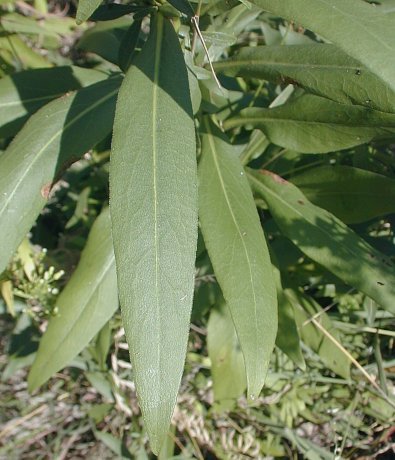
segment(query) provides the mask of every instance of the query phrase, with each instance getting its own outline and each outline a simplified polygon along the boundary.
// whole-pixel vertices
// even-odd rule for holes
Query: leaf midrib
[[[50,101],[54,99],[58,98],[64,95],[66,93],[63,92],[54,94],[38,97],[25,99],[20,99],[12,101],[1,103],[0,104],[0,108],[17,106],[21,104],[25,104],[42,101],[48,100]],[[28,114],[28,110],[25,109],[25,110]]]
[[[340,122],[332,121],[303,120],[292,118],[283,118],[261,117],[263,116],[255,117],[242,117],[235,117],[225,121],[224,124],[225,129],[227,129],[248,123],[255,124],[263,124],[267,122],[270,123],[280,122],[283,123],[296,123],[322,126],[336,126],[350,128],[365,128],[389,130],[395,129],[395,117],[394,120],[394,124],[372,124],[360,123],[351,125]],[[268,112],[272,109],[261,109],[263,110],[267,110]]]
[[[155,47],[154,76],[152,98],[152,155],[153,167],[154,219],[154,238],[155,260],[155,289],[156,311],[156,327],[160,336],[163,334],[159,325],[162,324],[161,317],[161,313],[159,305],[159,249],[158,226],[158,195],[157,172],[157,124],[158,102],[158,94],[160,71],[161,50],[162,52],[161,44],[163,37],[163,18],[161,15],[157,15],[157,33]],[[162,340],[161,339],[157,341],[157,364],[156,368],[161,369],[161,344]],[[159,423],[159,418],[157,418],[157,422]],[[158,424],[157,431],[159,426]]]
[[[309,217],[307,217],[285,200],[277,193],[272,190],[266,185],[261,182],[250,173],[248,173],[249,178],[253,183],[254,181],[258,186],[263,188],[270,194],[280,201],[282,204],[311,225],[312,225],[331,240],[333,240],[333,236],[320,226],[315,223],[311,221]],[[359,260],[360,254],[353,252],[348,246],[343,244],[342,246],[351,256],[354,260]],[[378,267],[378,270],[382,271],[382,267]],[[346,226],[347,230],[349,228]],[[313,207],[314,205],[311,203]]]
[[[298,70],[300,68],[304,69],[305,68],[312,70],[327,70],[325,69],[334,70],[349,70],[356,71],[361,70],[362,65],[355,67],[344,64],[344,65],[311,64],[305,64],[285,62],[251,59],[232,60],[215,63],[215,67],[217,70],[221,70],[225,69],[243,65],[248,66],[263,66],[282,67],[294,69]],[[365,72],[369,72],[369,76],[372,74],[366,68]]]

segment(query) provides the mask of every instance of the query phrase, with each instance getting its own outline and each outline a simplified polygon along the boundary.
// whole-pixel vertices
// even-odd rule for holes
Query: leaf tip
[[[32,369],[29,373],[28,377],[27,386],[28,391],[30,394],[34,392],[40,385],[40,383],[38,382],[36,377],[32,371]]]

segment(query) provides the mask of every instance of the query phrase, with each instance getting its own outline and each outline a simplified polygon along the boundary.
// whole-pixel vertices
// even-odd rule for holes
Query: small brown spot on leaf
[[[280,184],[288,184],[288,181],[287,181],[278,175],[270,171],[266,170],[259,170],[260,174],[269,176],[276,182]]]
[[[306,203],[302,200],[300,199],[296,201],[298,202],[298,203],[302,205],[303,205]]]
[[[45,184],[41,189],[41,194],[44,199],[49,199],[50,191],[51,193],[52,183],[47,183],[49,184]]]

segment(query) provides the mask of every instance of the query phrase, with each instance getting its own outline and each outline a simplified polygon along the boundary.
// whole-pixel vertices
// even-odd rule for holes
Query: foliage
[[[28,380],[30,393],[43,386],[59,399],[64,386],[69,407],[75,397],[83,401],[69,428],[81,442],[80,454],[94,437],[107,447],[98,456],[147,458],[148,447],[161,458],[234,458],[291,457],[296,450],[305,458],[340,458],[386,451],[395,404],[393,394],[394,256],[395,18],[391,1],[285,0],[132,1],[121,4],[82,0],[65,15],[59,14],[59,4],[36,1],[33,6],[11,2],[1,3],[0,72],[0,234],[0,281],[9,363],[2,365],[3,381],[15,382],[31,364]],[[11,422],[0,435],[16,439],[0,453],[8,456],[13,448],[25,457],[23,436]],[[63,458],[74,453],[50,430],[46,440]],[[8,407],[2,422],[19,410],[7,388]],[[91,402],[77,386],[92,393]]]

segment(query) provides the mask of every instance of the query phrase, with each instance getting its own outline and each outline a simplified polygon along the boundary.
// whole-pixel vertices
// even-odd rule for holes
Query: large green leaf
[[[225,129],[246,125],[260,128],[272,142],[278,145],[304,153],[323,153],[348,148],[368,142],[374,139],[391,139],[395,137],[395,114],[392,114],[376,111],[366,107],[345,105],[314,95],[303,95],[286,104],[269,109],[263,108],[249,108],[242,111],[240,116],[234,117],[224,122]]]
[[[395,212],[395,180],[373,172],[348,166],[334,165],[315,168],[293,177],[292,182],[299,187],[308,199],[315,204],[326,209],[348,224],[360,223],[381,216]]]
[[[58,313],[50,319],[48,327],[40,342],[39,349],[29,375],[28,381],[30,392],[41,385],[55,373],[69,364],[72,360],[89,342],[112,316],[118,307],[118,298],[116,274],[109,213],[107,208],[101,214],[94,223],[80,261],[76,270],[57,300]]]
[[[326,335],[312,323],[310,318],[318,314],[317,319],[322,327],[335,339],[340,342],[338,331],[334,327],[329,317],[314,299],[292,290],[286,288],[284,295],[293,306],[296,320],[300,335],[304,343],[319,355],[325,365],[335,373],[347,379],[350,378],[350,361],[343,351],[338,348]]]
[[[362,63],[387,84],[395,92],[395,19],[390,15],[386,15],[376,10],[374,6],[359,0],[251,0],[258,6],[277,15],[301,24],[337,45],[348,54]]]
[[[77,8],[76,19],[77,24],[80,24],[90,18],[90,17],[96,10],[100,5],[102,2],[102,0],[78,0],[78,4]]]
[[[395,111],[395,93],[380,79],[364,66],[333,45],[313,43],[309,45],[270,46],[244,47],[239,53],[228,60],[220,61],[214,64],[215,70],[232,76],[252,77],[270,80],[280,83],[292,83],[320,96],[326,97],[340,103],[347,104],[356,104],[387,112]]]
[[[393,263],[385,256],[373,248],[332,214],[310,203],[299,189],[272,172],[266,171],[255,172],[250,169],[249,176],[253,188],[267,203],[276,222],[284,234],[290,239],[310,258],[322,265],[345,282],[366,294],[391,312],[395,312],[395,272]]]
[[[268,250],[248,181],[244,174],[241,163],[233,147],[227,143],[217,128],[205,121],[202,143],[202,155],[199,165],[199,214],[202,232],[208,252],[225,299],[230,309],[245,361],[247,379],[248,393],[251,398],[257,397],[263,386],[277,331],[277,303],[275,285]]]
[[[197,186],[195,133],[186,67],[176,33],[168,20],[157,14],[153,20],[149,39],[129,69],[119,95],[116,112],[110,172],[110,204],[121,307],[141,407],[153,451],[157,453],[166,435],[174,408],[184,366],[194,285],[194,264],[197,240]]]
[[[4,270],[11,257],[46,203],[52,185],[66,168],[111,132],[114,114],[116,96],[121,80],[118,76],[95,84],[65,96],[48,104],[31,117],[7,149],[0,157],[0,233],[2,237],[0,248],[0,273]]]
[[[105,79],[109,76],[105,73],[91,69],[87,69],[74,66],[63,66],[50,68],[35,69],[18,72],[0,79],[0,137],[5,137],[13,135],[19,130],[30,115],[52,100],[63,95],[68,91],[75,90],[92,84]]]
[[[243,356],[229,309],[224,301],[211,310],[207,328],[207,342],[208,352],[211,363],[211,371],[213,382],[213,388],[215,400],[217,404],[216,409],[220,411],[228,409],[233,409],[237,400],[243,393],[246,389],[246,378],[244,361]]]

